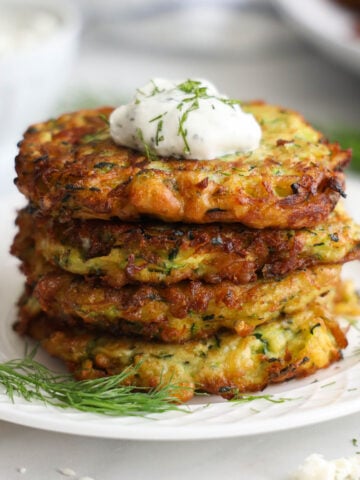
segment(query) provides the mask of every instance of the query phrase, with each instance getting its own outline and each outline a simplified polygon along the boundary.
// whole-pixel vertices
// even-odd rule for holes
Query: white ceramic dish
[[[94,24],[94,31],[99,38],[108,40],[112,47],[116,44],[151,54],[173,54],[183,56],[191,59],[195,56],[206,58],[232,58],[243,61],[260,57],[264,58],[276,52],[284,43],[293,41],[286,28],[279,28],[279,21],[268,6],[255,0],[205,1],[197,0],[193,1],[151,2],[147,7],[143,5],[136,8],[129,8],[121,14],[117,13],[116,6],[112,15]]]
[[[23,28],[31,29],[31,23],[36,17],[37,12],[45,14],[54,19],[54,29],[38,41],[34,41],[30,48],[26,43],[22,48],[13,48],[0,55],[0,144],[15,143],[24,129],[31,123],[42,120],[52,113],[52,110],[58,101],[65,85],[75,59],[77,48],[81,21],[77,10],[71,2],[67,0],[59,2],[55,0],[0,0],[0,11],[6,16],[8,11],[17,18],[21,15],[23,19]],[[29,23],[25,24],[28,15]]]
[[[359,20],[353,12],[341,6],[336,4],[335,0],[304,0],[300,1],[278,0],[272,0],[273,2],[301,35],[321,51],[333,59],[338,63],[345,65],[355,72],[360,73],[360,38],[356,31],[356,24]]]
[[[0,388],[0,419],[19,424],[52,431],[64,432],[72,434],[107,438],[153,440],[188,440],[233,437],[278,431],[312,424],[336,418],[360,411],[360,333],[356,328],[352,328],[349,334],[350,346],[345,350],[344,360],[305,379],[292,381],[266,389],[264,393],[273,395],[275,399],[284,398],[289,399],[280,404],[261,399],[250,403],[234,404],[215,397],[199,397],[187,407],[190,413],[173,412],[147,417],[125,417],[111,418],[69,410],[65,411],[35,403],[29,403],[18,398],[14,405]],[[0,211],[4,239],[1,243],[0,262],[2,269],[0,275],[0,313],[3,320],[0,326],[0,361],[21,357],[24,351],[24,342],[13,333],[11,325],[14,320],[14,304],[21,289],[22,279],[16,268],[16,260],[8,255],[8,248],[15,231],[13,224],[15,208],[25,201],[18,195],[1,198]],[[360,201],[360,179],[351,177],[348,182],[348,209],[359,220],[358,212],[354,212]],[[360,263],[356,262],[345,267],[345,276],[354,278],[360,288]],[[51,367],[56,364],[43,353],[39,359]]]

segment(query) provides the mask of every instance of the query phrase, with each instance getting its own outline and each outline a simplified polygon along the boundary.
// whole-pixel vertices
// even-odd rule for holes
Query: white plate
[[[356,24],[359,20],[355,13],[337,4],[335,0],[304,0],[300,1],[278,0],[273,1],[301,34],[322,51],[337,61],[349,67],[360,74],[360,38],[358,34],[356,36]]]
[[[29,403],[18,398],[14,405],[0,388],[0,419],[19,424],[46,430],[106,438],[153,440],[188,440],[231,437],[278,431],[325,421],[360,411],[360,332],[353,327],[349,334],[350,346],[344,351],[344,360],[303,380],[293,380],[280,385],[270,387],[263,393],[290,399],[282,403],[273,403],[262,399],[243,404],[234,404],[215,397],[199,397],[188,408],[190,413],[172,412],[143,418],[135,417],[112,418],[70,410],[65,411],[38,403]],[[9,196],[0,198],[0,218],[2,218],[2,238],[0,256],[0,312],[2,320],[0,327],[0,361],[21,357],[24,351],[24,341],[14,334],[11,328],[14,318],[14,304],[21,289],[22,279],[16,268],[16,261],[8,253],[8,248],[15,231],[13,224],[15,205],[20,205],[23,200],[18,196]],[[349,210],[355,210],[360,200],[360,180],[353,179],[348,182]],[[346,266],[346,275],[354,278],[360,288],[360,266],[358,262]],[[43,354],[39,359],[51,367],[54,365],[54,361]]]

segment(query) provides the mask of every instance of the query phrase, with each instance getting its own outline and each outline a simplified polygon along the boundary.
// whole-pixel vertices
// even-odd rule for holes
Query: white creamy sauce
[[[113,140],[118,144],[139,150],[149,155],[168,156],[197,160],[209,160],[230,154],[255,150],[259,145],[262,133],[259,125],[251,114],[245,113],[237,102],[230,100],[225,95],[220,95],[216,88],[209,82],[201,80],[172,81],[164,79],[154,79],[142,88],[138,89],[134,98],[129,104],[118,107],[112,114],[110,118],[110,130]]]
[[[0,21],[0,57],[22,50],[27,50],[40,43],[50,36],[59,26],[59,19],[54,15],[46,11],[30,9],[26,8],[23,10],[8,8],[10,9],[3,8],[1,12]]]
[[[325,460],[322,455],[317,454],[313,454],[307,457],[303,465],[301,465],[291,478],[293,480],[360,480],[360,460],[359,456],[355,456],[346,458],[341,458],[329,461]]]

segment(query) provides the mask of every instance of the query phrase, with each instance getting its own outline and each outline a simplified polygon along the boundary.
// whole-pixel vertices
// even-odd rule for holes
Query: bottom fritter
[[[303,377],[341,358],[341,349],[346,347],[347,342],[344,334],[335,320],[321,307],[315,305],[302,313],[259,326],[250,335],[243,337],[228,333],[223,333],[204,340],[188,342],[182,345],[168,344],[123,337],[119,338],[103,335],[99,336],[83,329],[67,328],[57,324],[55,320],[43,313],[29,320],[26,325],[26,333],[38,341],[49,354],[64,361],[69,369],[77,379],[95,378],[119,373],[127,367],[135,367],[135,373],[127,379],[128,384],[138,387],[152,388],[167,384],[181,387],[173,390],[175,396],[184,401],[191,399],[196,391],[217,394],[230,398],[239,393],[252,392],[261,390],[269,384],[281,382],[296,377]]]

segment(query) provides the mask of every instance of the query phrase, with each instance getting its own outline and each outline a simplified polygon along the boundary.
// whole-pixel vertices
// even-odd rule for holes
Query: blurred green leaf
[[[342,148],[351,148],[353,153],[353,158],[351,163],[350,168],[354,170],[360,171],[360,126],[358,130],[354,129],[342,128],[323,129],[327,135],[330,140],[334,142],[339,142]]]
[[[74,111],[82,109],[90,109],[105,106],[111,106],[116,107],[122,104],[124,104],[126,99],[124,95],[118,93],[110,89],[103,89],[100,93],[90,89],[84,88],[70,92],[60,100],[57,106],[55,114],[61,114],[67,111]]]

